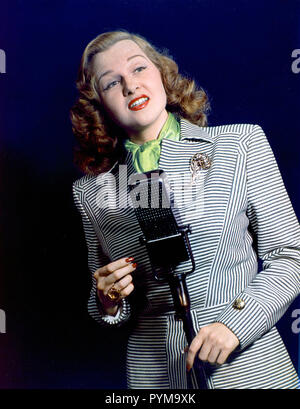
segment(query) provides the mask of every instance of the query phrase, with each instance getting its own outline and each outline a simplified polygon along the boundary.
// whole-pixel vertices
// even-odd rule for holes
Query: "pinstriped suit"
[[[190,224],[192,228],[190,239],[196,263],[196,271],[187,277],[193,321],[196,329],[214,322],[221,322],[233,331],[241,343],[225,364],[217,367],[208,364],[207,371],[211,388],[296,388],[298,384],[297,375],[275,325],[299,293],[300,251],[300,229],[271,149],[263,131],[258,125],[240,124],[201,128],[181,118],[181,141],[163,140],[159,165],[167,174],[171,181],[176,181],[176,175],[189,175],[189,162],[192,155],[198,152],[206,153],[212,160],[211,168],[201,171],[202,194],[195,200],[186,201],[176,210],[182,222]],[[94,278],[88,305],[89,314],[102,325],[121,325],[134,316],[135,324],[128,342],[127,361],[128,388],[186,388],[185,357],[181,352],[186,344],[181,322],[175,319],[172,299],[168,285],[159,283],[153,278],[146,250],[139,242],[141,232],[131,206],[123,207],[128,193],[120,188],[120,163],[116,163],[109,172],[96,176],[85,176],[74,183],[73,188],[75,203],[81,214],[88,248],[88,261],[91,272],[110,261],[127,256],[134,256],[139,268],[133,273],[135,290],[129,298],[123,301],[121,313],[111,321],[99,313],[96,301],[96,290]],[[123,166],[127,165],[127,178],[135,172],[131,162],[131,153],[127,153]],[[245,302],[244,308],[237,309],[233,307],[236,298]],[[104,197],[111,201],[110,206],[105,208],[99,204]],[[257,254],[263,263],[263,270],[258,272]],[[197,212],[197,205],[201,203],[201,212]],[[185,270],[184,263],[177,268]]]

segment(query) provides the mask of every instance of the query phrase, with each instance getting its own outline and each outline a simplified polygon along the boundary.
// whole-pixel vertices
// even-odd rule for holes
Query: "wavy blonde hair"
[[[122,139],[127,137],[124,130],[115,124],[108,116],[101,105],[99,95],[97,79],[93,71],[93,57],[97,54],[107,50],[113,45],[122,40],[131,40],[135,42],[159,70],[167,98],[166,110],[177,114],[195,124],[202,126],[207,126],[207,118],[206,114],[209,108],[208,98],[203,89],[197,87],[194,81],[179,74],[177,65],[169,54],[167,50],[159,50],[149,43],[146,39],[139,35],[130,33],[125,30],[118,30],[104,33],[99,35],[86,46],[81,59],[76,84],[79,94],[78,98],[70,111],[70,116],[73,132],[79,145],[74,149],[74,159],[76,164],[84,173],[96,175],[109,169],[120,156],[122,151]]]

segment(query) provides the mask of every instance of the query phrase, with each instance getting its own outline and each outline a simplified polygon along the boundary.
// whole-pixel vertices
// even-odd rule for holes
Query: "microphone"
[[[168,281],[173,299],[176,318],[181,319],[189,346],[196,334],[193,325],[190,309],[190,303],[188,291],[186,284],[186,275],[194,272],[196,266],[188,235],[192,233],[190,225],[182,225],[179,214],[175,209],[175,199],[166,174],[162,169],[153,171],[132,174],[129,180],[129,196],[139,224],[143,234],[140,238],[141,244],[146,246],[154,275],[155,279],[159,281]],[[193,369],[200,389],[209,389],[203,363],[196,357]],[[192,370],[188,375],[188,381],[192,390]],[[186,272],[186,264],[190,266]]]
[[[173,210],[175,203],[173,193],[171,189],[165,172],[160,169],[154,172],[152,171],[139,174],[130,175],[135,179],[129,181],[130,198],[134,208],[139,224],[144,235],[140,238],[140,242],[146,246],[150,257],[151,264],[157,280],[164,280],[169,273],[174,273],[176,267],[182,262],[191,260],[191,268],[189,273],[193,272],[195,268],[195,264],[187,234],[191,232],[190,226],[178,225],[178,215],[175,217]]]

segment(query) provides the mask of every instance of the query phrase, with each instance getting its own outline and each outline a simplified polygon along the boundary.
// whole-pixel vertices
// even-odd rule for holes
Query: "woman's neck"
[[[168,118],[168,112],[165,110],[159,118],[153,123],[147,127],[140,130],[141,131],[135,132],[128,132],[128,136],[130,140],[134,143],[141,145],[151,140],[159,138],[158,137],[160,132]]]

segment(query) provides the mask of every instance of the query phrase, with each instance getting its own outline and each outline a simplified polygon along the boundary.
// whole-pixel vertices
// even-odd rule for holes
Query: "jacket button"
[[[233,305],[233,309],[234,308],[238,310],[242,310],[243,309],[245,305],[245,301],[239,298],[238,298],[234,301]]]

